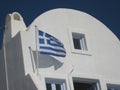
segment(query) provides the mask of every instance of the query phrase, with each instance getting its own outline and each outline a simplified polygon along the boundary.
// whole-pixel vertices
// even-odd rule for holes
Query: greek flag
[[[66,56],[66,52],[64,46],[61,42],[62,41],[60,41],[51,35],[40,30],[38,30],[38,37],[39,41],[38,42],[40,54],[49,55],[51,55],[61,57],[65,57]]]

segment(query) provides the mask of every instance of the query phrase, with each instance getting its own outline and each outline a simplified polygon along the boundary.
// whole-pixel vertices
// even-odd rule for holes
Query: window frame
[[[52,90],[56,90],[56,84],[59,84],[61,88],[61,90],[67,90],[66,87],[66,83],[64,79],[58,79],[46,78],[45,80],[46,90],[47,90],[47,84],[51,84],[51,86]]]
[[[110,90],[108,89],[113,90],[120,90],[120,85],[116,84],[107,84],[107,90]]]
[[[87,47],[86,38],[85,34],[78,33],[72,32],[72,37],[74,46],[74,49],[86,51],[88,51]],[[74,39],[78,40],[79,46],[79,48],[76,48],[75,44],[74,43],[75,43],[74,40]]]
[[[93,87],[97,88],[94,90],[98,89],[96,90],[101,90],[100,85],[100,81],[97,79],[92,79],[84,78],[74,77],[72,78],[73,84],[73,89],[74,87],[74,82],[80,83],[91,84],[96,85]]]
[[[69,40],[71,53],[76,54],[86,55],[91,56],[92,54],[92,47],[91,40],[90,33],[88,33],[85,29],[75,28],[70,28],[72,29],[68,29]],[[76,34],[84,35],[86,44],[87,50],[83,50],[75,49],[74,46],[72,33],[78,33]]]

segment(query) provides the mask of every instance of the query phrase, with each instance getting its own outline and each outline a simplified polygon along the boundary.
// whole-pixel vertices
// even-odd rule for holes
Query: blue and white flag
[[[56,38],[51,35],[40,30],[38,30],[38,37],[39,41],[38,42],[40,54],[49,55],[51,55],[61,57],[65,57],[66,56],[66,52],[64,46],[61,42],[62,41],[60,41]]]

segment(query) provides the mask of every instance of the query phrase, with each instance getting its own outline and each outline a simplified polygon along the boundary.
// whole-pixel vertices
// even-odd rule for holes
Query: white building
[[[83,12],[75,10],[69,9],[54,9],[44,13],[38,17],[27,27],[26,26],[21,15],[19,13],[15,12],[6,16],[6,21],[4,37],[4,41],[2,49],[0,51],[0,90],[120,90],[120,70],[119,72],[120,66],[120,42],[116,36],[103,24],[99,21],[93,17]],[[35,51],[36,49],[36,40],[35,29],[37,25],[37,29],[41,30],[57,38],[63,43],[66,50],[66,57],[61,57],[46,55],[38,55],[38,60],[36,59],[37,55]]]

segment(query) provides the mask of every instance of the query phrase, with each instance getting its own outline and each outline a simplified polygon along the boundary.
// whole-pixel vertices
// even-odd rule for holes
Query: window
[[[72,28],[68,29],[69,40],[70,44],[71,53],[81,55],[79,54],[84,55],[92,56],[92,41],[91,34],[87,32],[87,30],[86,29],[76,28]]]
[[[87,51],[87,48],[85,36],[84,34],[76,33],[72,33],[73,42],[74,46],[74,49],[83,50],[83,51]]]
[[[98,81],[96,80],[91,80],[85,79],[73,78],[73,80],[74,90],[100,90]]]
[[[66,90],[65,85],[65,81],[63,80],[50,79],[46,79],[46,90]]]
[[[120,85],[114,85],[116,84],[112,85],[114,84],[108,84],[107,86],[107,90],[120,90]]]

